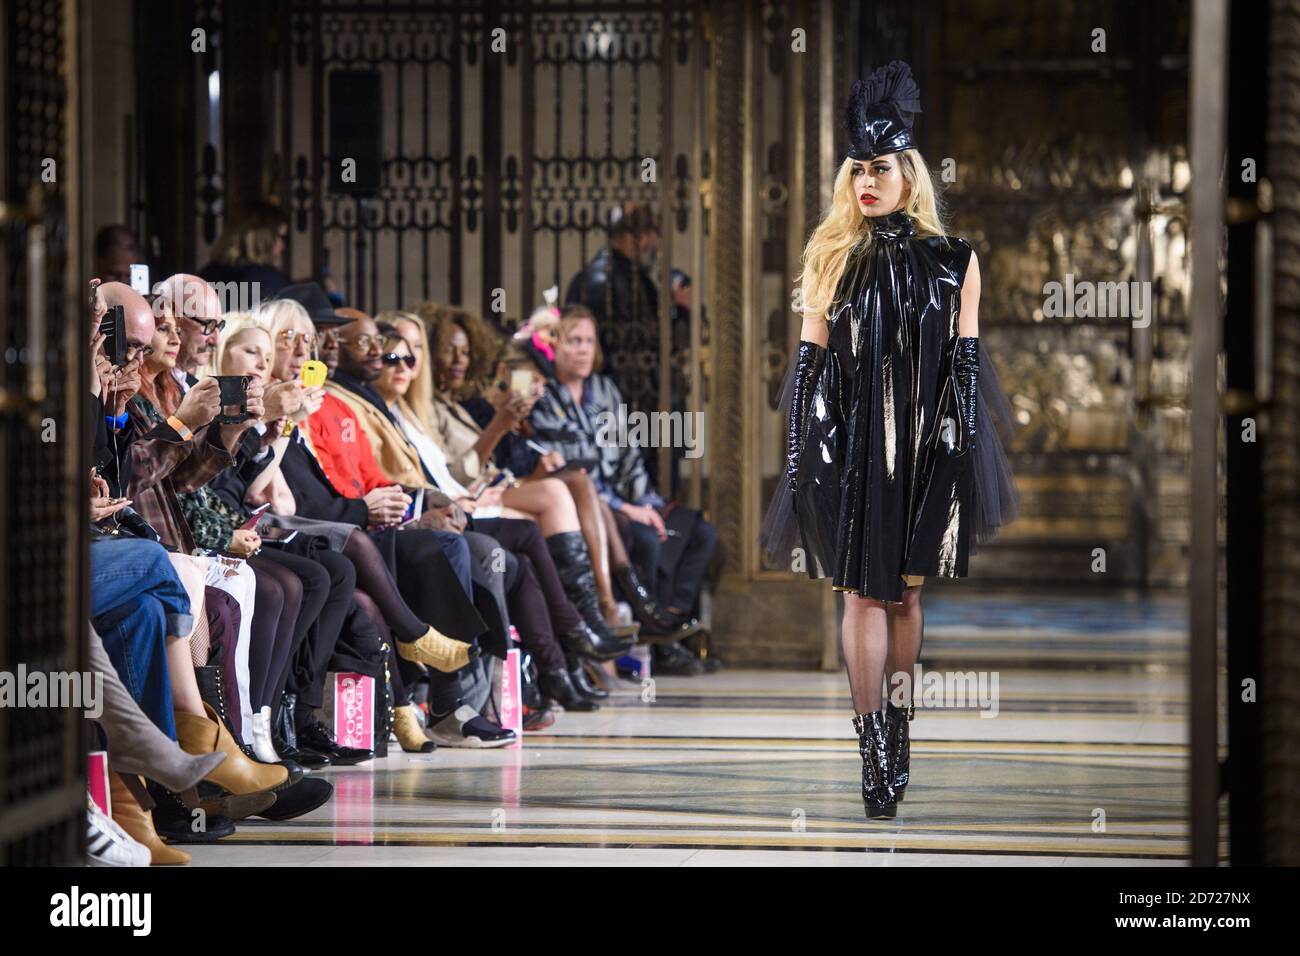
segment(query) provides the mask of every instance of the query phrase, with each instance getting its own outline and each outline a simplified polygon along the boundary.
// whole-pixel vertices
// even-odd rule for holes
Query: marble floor
[[[389,756],[362,766],[323,771],[337,788],[333,801],[290,823],[244,821],[235,835],[214,846],[193,848],[195,865],[664,865],[1032,865],[1037,866],[1184,865],[1188,851],[1186,807],[1186,680],[1178,613],[1145,607],[1082,612],[1065,601],[1025,616],[997,604],[963,600],[929,606],[925,662],[942,681],[912,722],[912,785],[894,821],[865,821],[859,791],[860,765],[843,674],[725,669],[703,678],[659,678],[649,685],[624,684],[598,713],[567,715],[514,750],[475,751],[442,748],[430,755],[406,755],[394,744]]]

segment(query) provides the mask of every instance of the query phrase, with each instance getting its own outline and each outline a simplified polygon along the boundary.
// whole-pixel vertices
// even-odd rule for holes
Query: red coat
[[[334,395],[326,394],[321,407],[307,419],[310,441],[321,468],[338,493],[353,498],[361,498],[376,488],[393,486],[394,482],[379,467],[362,424],[348,405]]]

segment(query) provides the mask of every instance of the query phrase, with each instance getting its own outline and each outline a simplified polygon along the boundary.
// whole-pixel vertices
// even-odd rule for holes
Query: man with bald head
[[[95,416],[95,463],[115,495],[122,495],[130,483],[137,459],[147,461],[155,454],[158,443],[179,447],[189,442],[191,435],[212,420],[220,409],[215,386],[202,390],[203,394],[186,398],[167,424],[146,431],[131,424],[126,414],[127,403],[139,390],[143,364],[151,349],[150,343],[156,331],[155,315],[172,315],[161,311],[157,301],[151,306],[143,297],[123,283],[111,282],[98,286],[92,313],[92,355],[100,385]],[[122,306],[127,362],[120,368],[114,368],[103,353],[104,334],[99,329],[104,315],[111,306]],[[181,283],[171,287],[172,291],[193,292],[203,301],[203,290]],[[177,295],[161,308],[170,310],[172,301],[185,308],[185,301]]]
[[[155,333],[154,314],[148,302],[128,285],[118,282],[109,282],[98,287],[103,298],[104,309],[115,306],[122,306],[124,310],[124,327],[126,339],[128,364],[135,363],[137,367]],[[97,310],[93,323],[92,333],[96,331],[104,313]]]
[[[142,364],[155,332],[154,316],[148,302],[128,285],[118,282],[110,282],[97,287],[91,318],[91,341],[94,376],[92,382],[95,465],[108,482],[113,496],[121,495],[128,466],[127,440],[114,441],[114,437],[122,437],[126,405],[139,389]],[[105,333],[100,331],[102,320],[108,309],[115,306],[123,307],[123,333],[126,344],[126,364],[116,369],[104,353]]]
[[[211,363],[219,340],[219,333],[224,325],[221,302],[214,289],[203,279],[189,274],[176,274],[155,285],[154,313],[159,318],[175,318],[181,342],[174,373],[184,388],[191,384],[199,371]]]

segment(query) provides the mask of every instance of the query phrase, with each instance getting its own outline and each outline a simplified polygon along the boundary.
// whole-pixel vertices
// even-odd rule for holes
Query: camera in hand
[[[109,306],[100,323],[100,331],[105,337],[103,346],[105,355],[115,369],[127,365],[127,344],[125,334],[125,311],[122,305]]]
[[[215,376],[219,384],[221,411],[216,420],[219,424],[238,424],[244,422],[250,417],[247,411],[247,392],[250,380],[248,376]],[[240,411],[238,415],[227,414],[227,408],[237,407]]]

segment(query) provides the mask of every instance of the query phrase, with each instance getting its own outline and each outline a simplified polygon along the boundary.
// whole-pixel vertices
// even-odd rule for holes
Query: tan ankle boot
[[[234,741],[211,707],[205,703],[206,718],[179,712],[175,714],[178,740],[184,751],[193,754],[224,752],[227,759],[212,771],[205,779],[222,787],[233,794],[244,795],[277,789],[289,781],[288,769],[282,765],[267,765],[250,760]]]
[[[436,749],[436,744],[426,736],[416,714],[416,707],[412,703],[404,706],[394,708],[394,732],[403,750],[410,753],[430,753]]]
[[[468,664],[470,647],[468,643],[458,641],[441,634],[430,625],[428,632],[414,642],[395,641],[395,645],[399,656],[406,660],[431,666],[438,670],[449,673],[459,670]]]
[[[185,865],[191,861],[191,856],[182,850],[166,845],[157,834],[150,812],[143,809],[134,797],[119,773],[114,771],[108,774],[112,819],[131,837],[150,851],[151,865]]]

